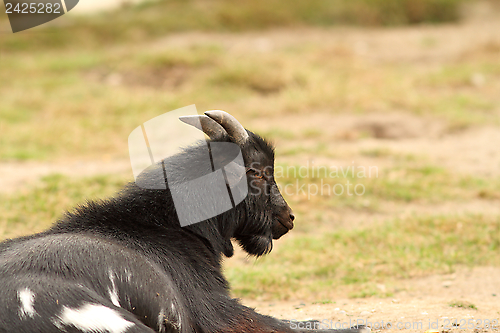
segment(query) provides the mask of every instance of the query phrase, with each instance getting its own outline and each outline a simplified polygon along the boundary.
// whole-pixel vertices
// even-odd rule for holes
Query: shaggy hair
[[[231,239],[235,239],[250,255],[261,256],[271,251],[273,239],[278,239],[293,227],[293,214],[280,193],[273,177],[274,153],[272,145],[254,133],[248,132],[249,138],[241,147],[247,173],[249,195],[232,209],[202,222],[184,227],[180,226],[170,189],[145,189],[142,185],[153,184],[164,181],[163,162],[169,162],[179,174],[177,179],[192,179],[212,171],[206,168],[185,168],[202,160],[201,148],[204,144],[187,148],[183,152],[144,171],[135,182],[128,184],[116,197],[100,201],[91,201],[66,214],[57,224],[45,232],[4,242],[0,246],[0,332],[30,333],[39,332],[187,332],[249,333],[254,332],[292,332],[290,324],[255,312],[230,297],[229,286],[221,271],[222,257],[231,257],[234,252]],[[220,141],[231,142],[227,136]],[[219,148],[213,145],[212,152]],[[213,161],[220,164],[226,161]]]

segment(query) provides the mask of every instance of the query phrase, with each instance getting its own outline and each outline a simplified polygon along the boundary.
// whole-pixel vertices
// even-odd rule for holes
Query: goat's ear
[[[226,239],[224,242],[224,255],[228,258],[232,257],[234,254],[234,248],[232,244],[230,239]]]
[[[229,163],[228,163],[224,168],[228,185],[232,188],[239,184],[241,180],[245,177],[246,177],[246,171],[245,167],[233,161]]]

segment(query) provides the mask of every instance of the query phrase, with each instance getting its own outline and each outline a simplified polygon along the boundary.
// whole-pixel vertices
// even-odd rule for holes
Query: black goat
[[[135,183],[130,183],[117,197],[98,202],[90,202],[67,214],[50,230],[34,235],[6,241],[0,244],[0,332],[24,333],[75,332],[107,332],[111,333],[154,332],[218,332],[223,333],[268,332],[293,332],[289,323],[259,314],[230,298],[228,284],[221,272],[222,255],[229,257],[233,254],[231,239],[236,239],[248,254],[259,256],[268,253],[272,247],[272,240],[279,238],[293,228],[294,215],[277,188],[273,175],[274,156],[273,147],[258,135],[246,130],[230,115],[221,111],[210,111],[206,115],[182,120],[194,125],[193,118],[213,142],[230,142],[238,144],[241,149],[246,169],[249,193],[247,197],[233,209],[202,222],[184,227],[180,227],[170,190],[145,189],[136,184],[159,181],[158,164],[142,173]],[[185,167],[199,158],[200,146],[194,146],[171,158],[170,163],[179,166],[178,172],[187,175],[193,170]]]

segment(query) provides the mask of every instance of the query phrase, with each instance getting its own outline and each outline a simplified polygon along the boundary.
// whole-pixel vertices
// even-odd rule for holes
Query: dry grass
[[[2,57],[0,114],[4,121],[0,125],[0,159],[51,159],[64,157],[109,155],[126,157],[127,151],[125,139],[135,126],[157,115],[195,102],[200,110],[216,108],[230,110],[243,121],[256,117],[314,113],[335,114],[366,114],[396,112],[430,116],[445,122],[449,130],[456,130],[479,124],[498,124],[498,96],[500,72],[496,50],[473,58],[464,58],[442,64],[437,70],[433,67],[422,68],[419,63],[407,63],[372,61],[357,53],[352,46],[344,46],[344,52],[337,51],[343,42],[335,41],[328,43],[317,41],[307,42],[306,38],[280,46],[274,44],[272,40],[262,41],[246,36],[247,44],[238,49],[218,40],[185,47],[177,47],[162,43],[144,44],[140,47],[113,47],[80,51],[45,51],[34,54],[3,52]],[[299,136],[312,139],[311,132]]]
[[[316,0],[291,2],[284,0],[259,0],[236,2],[228,0],[170,0],[166,1],[145,1],[135,6],[125,6],[115,13],[111,21],[108,13],[85,18],[75,18],[71,21],[56,21],[51,24],[50,34],[33,36],[25,33],[17,34],[15,38],[3,38],[0,42],[0,47],[15,50],[38,48],[62,48],[75,47],[82,48],[117,42],[143,42],[169,33],[183,31],[236,31],[259,30],[277,27],[329,26],[350,24],[370,26],[399,25],[426,23],[453,22],[460,18],[460,9],[465,0],[348,0]],[[0,15],[0,20],[6,20],[6,15]],[[61,24],[65,25],[63,29],[58,28]]]
[[[464,266],[499,265],[498,256],[492,254],[500,248],[500,221],[496,218],[480,216],[450,216],[432,216],[425,218],[412,217],[405,220],[388,221],[382,225],[372,226],[352,231],[336,231],[327,233],[284,239],[273,255],[259,260],[257,263],[235,264],[228,263],[226,271],[232,283],[233,292],[240,297],[258,297],[266,299],[312,299],[333,297],[338,290],[352,290],[351,297],[389,296],[395,291],[390,288],[382,292],[376,286],[378,282],[391,286],[397,279],[408,278],[434,273],[451,273],[458,267]]]
[[[500,181],[494,172],[492,176],[460,174],[439,164],[428,163],[425,152],[401,153],[382,147],[359,148],[369,140],[408,140],[405,123],[420,119],[443,126],[433,137],[425,126],[416,134],[436,140],[472,128],[500,125],[500,43],[494,38],[483,40],[463,34],[463,30],[452,33],[428,27],[412,30],[324,28],[302,28],[306,25],[331,25],[336,14],[330,10],[310,12],[302,4],[277,14],[271,10],[281,2],[253,2],[251,11],[223,0],[207,3],[192,0],[195,10],[188,13],[183,1],[169,1],[121,10],[112,24],[107,16],[77,20],[74,27],[51,27],[51,33],[18,34],[1,40],[0,85],[0,161],[48,161],[128,157],[127,136],[136,126],[162,113],[195,103],[199,110],[226,109],[253,130],[282,143],[277,150],[279,166],[294,169],[311,156],[331,166],[356,160],[375,161],[379,169],[379,177],[346,176],[337,178],[323,173],[308,178],[290,174],[277,177],[282,187],[292,183],[293,188],[361,184],[365,190],[363,197],[293,193],[285,195],[298,216],[296,230],[278,243],[273,255],[251,264],[230,260],[225,268],[237,296],[285,298],[293,297],[314,298],[322,291],[352,290],[351,296],[391,295],[391,287],[382,293],[374,284],[419,275],[452,271],[460,265],[498,265],[499,218],[486,214],[457,214],[451,209],[440,214],[419,214],[373,222],[376,215],[393,216],[390,206],[458,207],[474,200],[493,207],[500,199]],[[40,185],[0,195],[0,238],[14,237],[46,229],[66,210],[90,198],[104,198],[119,189],[129,174],[78,178],[55,175],[44,178]],[[430,20],[439,6],[455,6],[456,1],[419,1],[383,1],[374,9],[373,1],[340,2],[353,14],[356,7],[371,18],[366,24],[395,24]],[[391,114],[406,115],[400,123],[402,136],[391,136],[372,125],[360,129],[332,132],[330,124],[345,116],[364,120],[375,114],[382,119]],[[367,217],[361,227],[341,231],[331,220],[334,213]],[[159,26],[155,20],[164,13],[157,8],[177,8],[181,14]],[[265,32],[233,32],[249,29],[261,29],[278,26],[294,28]],[[165,34],[166,32],[195,29],[226,32]],[[206,7],[212,5],[210,14],[202,20],[190,20]],[[449,39],[462,41],[454,52],[446,48]],[[405,15],[382,18],[388,7]],[[320,115],[321,124],[307,122],[314,115]],[[298,129],[282,119],[297,118]],[[320,6],[324,2],[312,1],[311,6]],[[338,150],[340,142],[349,148]],[[73,40],[85,42],[77,47]]]

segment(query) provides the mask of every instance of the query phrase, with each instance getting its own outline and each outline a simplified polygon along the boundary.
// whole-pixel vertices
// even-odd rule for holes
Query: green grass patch
[[[166,1],[149,1],[125,7],[118,10],[85,17],[73,17],[65,21],[63,26],[55,24],[16,34],[15,39],[11,36],[0,39],[0,49],[23,50],[30,48],[62,48],[75,46],[84,47],[91,47],[99,44],[114,43],[127,40],[136,42],[151,39],[167,33],[192,30],[223,31],[259,30],[275,27],[324,26],[344,24],[365,25],[401,25],[428,22],[432,23],[456,21],[459,17],[459,8],[463,0],[349,0],[312,0],[308,1],[258,0],[238,2],[227,0],[170,0]],[[7,15],[2,15],[1,19],[5,20]],[[40,35],[39,31],[47,32]]]
[[[451,307],[455,307],[460,308],[477,310],[477,307],[473,304],[469,302],[463,301],[453,301],[448,305]]]
[[[447,201],[459,201],[477,199],[496,200],[500,195],[500,179],[488,180],[467,175],[454,174],[442,168],[433,166],[416,166],[410,165],[382,169],[377,166],[358,166],[354,165],[334,166],[319,165],[315,166],[304,166],[284,164],[278,164],[275,169],[275,175],[281,190],[293,206],[298,206],[298,214],[309,212],[311,206],[317,210],[327,210],[333,207],[339,208],[346,207],[357,209],[375,209],[380,202],[387,202],[435,204]],[[405,160],[403,163],[410,163]]]
[[[351,297],[392,296],[391,283],[397,279],[414,277],[434,273],[451,273],[459,266],[500,265],[500,259],[496,254],[500,249],[500,218],[491,216],[473,215],[447,216],[412,217],[371,225],[359,229],[334,231],[307,234],[295,231],[278,242],[272,255],[257,260],[251,264],[235,264],[230,259],[226,265],[226,270],[236,297],[264,297],[278,299],[298,297],[329,300],[329,293],[339,289],[348,290]],[[4,239],[42,231],[54,223],[64,212],[89,199],[103,199],[113,195],[128,181],[121,175],[105,175],[86,178],[74,178],[58,175],[51,175],[43,178],[38,186],[9,195],[0,194],[0,206],[3,213],[0,219],[0,238]],[[437,183],[443,180],[444,171],[434,167],[423,167],[408,171],[413,178],[412,182],[418,183],[428,178]],[[321,215],[332,207],[341,207],[339,198],[325,202],[309,200],[306,204],[309,209],[313,207],[318,216],[312,216],[308,223],[323,223],[328,226],[329,221],[320,221]],[[473,193],[477,187],[494,186],[485,181],[459,180],[457,187],[465,181]],[[386,197],[372,191],[372,196],[363,199],[375,200],[375,194],[381,197],[377,200],[393,200],[392,194]],[[297,175],[298,181],[311,182],[320,177],[313,178]],[[288,200],[294,209],[296,197],[288,196]],[[388,285],[387,290],[382,290],[377,286],[381,283]],[[303,215],[299,220],[306,220]],[[412,178],[406,174],[405,179]]]
[[[297,236],[285,237],[270,256],[259,259],[252,265],[238,266],[229,266],[225,269],[236,297],[264,297],[276,299],[287,299],[292,296],[297,297],[320,298],[328,297],[329,292],[343,288],[356,291],[350,294],[355,297],[386,296],[391,295],[391,290],[382,292],[376,287],[375,283],[390,283],[398,279],[415,277],[433,273],[451,273],[459,266],[500,265],[500,259],[496,254],[500,247],[500,218],[470,214],[469,216],[436,216],[421,218],[416,217],[388,222],[384,224],[357,230],[329,232],[321,235]]]
[[[68,210],[91,199],[103,199],[116,193],[126,182],[123,176],[113,175],[102,175],[85,178],[74,178],[55,174],[41,178],[40,184],[32,189],[16,193],[12,195],[0,194],[0,205],[2,213],[0,217],[0,239],[10,238],[42,231],[50,226]]]
[[[262,66],[243,66],[239,64],[232,67],[230,66],[224,66],[214,73],[211,83],[215,84],[222,87],[227,87],[248,89],[264,95],[277,93],[283,89],[287,84],[287,80],[284,76],[282,71],[271,64]]]
[[[375,65],[355,57],[354,49],[347,45],[327,45],[317,42],[298,42],[285,47],[269,43],[271,53],[254,46],[242,47],[243,51],[226,45],[216,37],[207,42],[198,42],[185,46],[166,46],[160,37],[155,42],[129,41],[123,47],[108,43],[62,50],[30,48],[19,52],[4,46],[0,66],[0,88],[2,95],[0,106],[0,160],[44,160],[81,157],[100,158],[104,155],[124,158],[128,157],[127,138],[131,131],[141,123],[166,112],[195,103],[199,110],[222,109],[230,112],[245,124],[256,118],[273,120],[292,114],[307,117],[312,113],[322,113],[334,122],[337,114],[363,115],[372,113],[407,112],[443,121],[448,128],[454,130],[476,125],[499,125],[500,121],[496,107],[500,102],[498,80],[499,67],[489,57],[465,58],[446,66],[444,70],[423,69],[417,64],[379,63]],[[314,154],[321,157],[335,157],[335,151],[327,143],[329,130],[326,122],[315,127],[294,131],[274,125],[262,133],[272,139],[285,139],[292,143],[278,153],[288,156]],[[485,85],[477,87],[466,82],[477,73],[483,73]],[[380,150],[368,150],[361,153],[370,157],[385,157],[392,152]],[[29,34],[41,38],[45,33]],[[248,128],[259,133],[260,128]],[[253,38],[244,37],[251,44]],[[14,36],[21,39],[22,33]]]
[[[327,300],[323,300],[319,301],[316,301],[311,304],[335,304],[336,302],[337,301]]]

